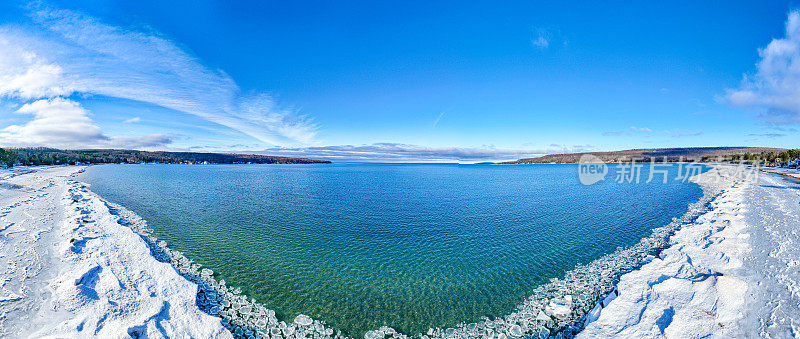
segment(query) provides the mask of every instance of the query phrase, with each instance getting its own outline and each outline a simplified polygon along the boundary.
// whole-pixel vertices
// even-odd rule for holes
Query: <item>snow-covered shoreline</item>
[[[712,170],[692,179],[705,188],[721,192],[710,204],[710,208],[692,224],[681,228],[670,239],[670,246],[662,251],[659,257],[637,269],[621,276],[614,294],[591,312],[584,329],[578,336],[583,338],[630,337],[669,337],[680,338],[723,337],[798,337],[800,333],[800,265],[798,244],[800,240],[800,192],[796,182],[766,173],[742,177],[739,167],[717,165]]]
[[[277,336],[282,337],[341,337],[339,333],[302,314],[289,323],[277,320],[275,313],[215,279],[212,272],[199,266],[179,252],[170,249],[150,233],[145,221],[122,206],[107,201],[89,190],[85,184],[74,180],[74,175],[86,168],[81,166],[40,167],[0,170],[0,209],[0,259],[7,269],[2,275],[3,282],[0,297],[0,337],[141,337],[244,338]]]
[[[37,169],[33,172],[5,177],[6,183],[13,186],[4,190],[1,198],[0,225],[0,260],[4,265],[0,298],[0,337],[185,337],[224,338],[231,337],[218,318],[203,312],[196,306],[197,286],[180,275],[171,265],[156,260],[141,237],[127,227],[120,225],[101,200],[90,194],[78,183],[69,179],[82,167],[66,166]]]

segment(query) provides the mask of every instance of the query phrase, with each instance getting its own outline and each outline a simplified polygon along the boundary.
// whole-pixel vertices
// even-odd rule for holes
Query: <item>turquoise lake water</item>
[[[615,165],[611,165],[608,179],[587,187],[578,182],[577,165],[544,165],[522,166],[430,164],[333,164],[325,165],[105,165],[89,167],[79,179],[90,184],[90,189],[112,202],[119,203],[146,219],[157,237],[214,272],[230,286],[239,288],[289,322],[301,312],[354,336],[385,325],[409,334],[424,332],[431,327],[442,327],[505,315],[527,298],[536,286],[614,250],[634,244],[657,228],[686,213],[687,206],[703,196],[698,185],[675,180],[677,165],[670,166],[668,183],[662,183],[660,175],[650,184],[615,183]],[[642,173],[642,182],[649,178],[646,166]]]

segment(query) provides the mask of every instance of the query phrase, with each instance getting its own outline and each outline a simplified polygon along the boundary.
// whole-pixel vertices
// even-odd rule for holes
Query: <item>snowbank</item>
[[[761,170],[765,172],[782,175],[785,176],[796,179],[800,179],[800,169],[783,168],[775,167],[762,167]]]
[[[680,228],[670,240],[671,245],[649,263],[621,277],[613,300],[595,309],[586,320],[586,328],[577,336],[582,338],[619,337],[671,337],[682,338],[755,336],[768,334],[774,337],[796,337],[800,331],[800,263],[797,259],[800,254],[799,205],[798,184],[765,173],[755,177],[734,176],[732,167],[717,166],[712,170],[693,179],[702,185],[722,192],[711,202],[709,211],[697,218],[696,223]]]
[[[7,269],[2,274],[2,288],[0,292],[0,337],[102,337],[106,338],[129,337],[232,337],[217,318],[203,312],[195,305],[198,287],[183,277],[169,264],[157,261],[141,237],[129,228],[118,224],[118,217],[111,214],[105,204],[69,178],[80,167],[57,167],[41,169],[35,172],[6,177],[6,183],[15,186],[2,188],[0,216],[0,259]]]

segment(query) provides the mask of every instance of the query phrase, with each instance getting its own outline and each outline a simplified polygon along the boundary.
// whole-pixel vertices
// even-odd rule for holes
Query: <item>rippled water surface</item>
[[[107,165],[90,167],[81,178],[93,191],[136,212],[148,221],[155,235],[200,264],[215,271],[221,279],[274,310],[287,321],[302,312],[355,336],[385,324],[407,333],[420,333],[431,327],[445,327],[510,313],[536,286],[575,267],[579,263],[587,263],[622,246],[631,246],[654,228],[668,224],[703,194],[697,185],[672,179],[677,175],[675,165],[670,170],[670,181],[664,185],[659,174],[651,184],[619,184],[613,181],[615,168],[612,164],[608,179],[590,187],[579,184],[576,165],[497,166],[493,165],[333,164],[329,165]],[[642,182],[649,178],[646,166],[642,173]]]

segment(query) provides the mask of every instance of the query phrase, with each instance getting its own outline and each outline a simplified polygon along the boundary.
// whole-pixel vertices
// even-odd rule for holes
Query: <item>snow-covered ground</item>
[[[98,337],[107,338],[130,337],[232,337],[217,318],[202,312],[196,305],[197,286],[180,275],[170,264],[159,262],[152,256],[145,242],[129,228],[119,224],[103,202],[68,177],[82,168],[72,167],[39,168],[34,172],[23,170],[3,171],[0,175],[3,179],[0,196],[0,337]]]
[[[617,286],[617,292],[593,312],[579,338],[629,337],[665,337],[684,338],[723,337],[760,337],[787,338],[800,336],[800,186],[796,180],[765,173],[755,177],[733,176],[734,167],[717,166],[714,170],[694,178],[697,182],[720,193],[712,202],[709,211],[697,219],[695,223],[682,228],[670,239],[671,245],[661,255],[639,269],[622,276]],[[725,180],[713,180],[721,176]]]
[[[793,178],[800,179],[800,169],[794,168],[772,167],[762,167],[762,170],[766,172],[771,173],[779,174]]]

